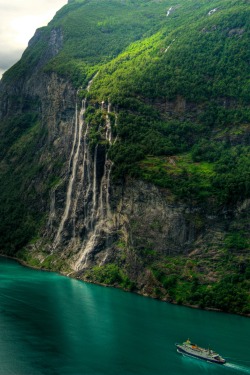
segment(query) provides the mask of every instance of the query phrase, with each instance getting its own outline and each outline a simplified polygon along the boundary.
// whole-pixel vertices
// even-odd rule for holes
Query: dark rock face
[[[90,147],[89,132],[89,124],[85,122],[84,116],[88,101],[80,102],[72,85],[55,74],[43,74],[35,72],[27,80],[12,87],[6,86],[9,95],[1,99],[1,118],[7,118],[14,112],[24,112],[24,101],[35,102],[39,109],[40,124],[46,135],[40,145],[39,158],[46,166],[39,178],[44,181],[54,174],[58,176],[58,183],[50,189],[50,194],[43,206],[48,222],[42,230],[42,243],[45,250],[62,256],[74,271],[79,272],[95,265],[102,265],[110,261],[115,262],[119,260],[120,255],[117,251],[117,242],[122,240],[128,250],[126,263],[133,278],[138,278],[132,271],[137,263],[139,268],[144,273],[144,267],[139,254],[146,249],[152,249],[160,256],[179,254],[188,254],[195,248],[197,241],[201,242],[206,232],[217,225],[218,217],[210,212],[204,213],[201,207],[190,207],[185,204],[172,202],[168,192],[141,181],[128,179],[120,183],[112,183],[112,162],[108,159],[105,146],[97,145],[94,150]],[[115,141],[107,131],[109,127],[109,107],[106,103],[102,108],[106,115],[104,130],[107,143]],[[173,110],[180,111],[185,110],[185,102],[179,98],[173,105]],[[54,161],[60,161],[61,165],[60,170],[55,170]],[[129,249],[136,249],[137,255],[133,254]],[[52,32],[51,40],[57,37]],[[23,98],[18,102],[12,98]],[[40,185],[38,180],[31,183]]]
[[[63,46],[63,33],[61,27],[51,29],[49,34],[44,35],[44,29],[38,29],[33,37],[29,42],[28,46],[31,47],[35,47],[36,44],[42,43],[46,43],[46,47],[43,52],[39,59],[39,61],[36,65],[36,70],[40,69],[42,67],[50,60],[57,55],[62,48]]]
[[[137,248],[153,248],[158,252],[166,255],[170,254],[187,253],[191,244],[194,242],[198,234],[193,223],[188,220],[185,215],[191,211],[186,205],[168,203],[168,195],[154,186],[141,181],[129,180],[125,185],[123,195],[118,204],[120,213],[119,218],[120,230],[126,230],[126,237],[130,238],[131,244]],[[123,228],[124,223],[127,223],[127,229]],[[121,196],[116,190],[117,197]],[[197,209],[193,209],[194,213]]]
[[[23,102],[27,101],[39,103],[39,117],[46,136],[41,145],[40,158],[46,166],[40,179],[45,180],[53,173],[60,176],[58,184],[51,189],[49,198],[44,208],[48,213],[47,225],[42,234],[47,243],[47,251],[53,251],[65,253],[72,268],[77,271],[95,264],[103,264],[108,255],[115,258],[115,243],[121,236],[128,246],[140,249],[153,246],[155,250],[161,254],[168,254],[187,253],[199,234],[199,231],[188,217],[196,210],[180,205],[168,203],[168,195],[156,187],[140,181],[128,180],[122,185],[111,183],[112,163],[107,157],[105,147],[98,145],[94,151],[89,148],[89,126],[84,119],[84,112],[88,103],[80,103],[72,86],[55,74],[48,75],[35,73],[22,84],[6,88],[9,94],[6,100],[1,100],[1,109],[2,117],[7,117],[15,111],[20,113],[24,110]],[[62,166],[59,171],[54,171],[53,160],[61,160]],[[10,100],[10,90],[13,94],[12,97],[19,97],[24,99],[18,102]],[[109,120],[107,114],[105,125],[107,129]],[[106,105],[103,111],[108,111]],[[33,38],[39,38],[39,34]],[[54,33],[51,38],[55,37]]]

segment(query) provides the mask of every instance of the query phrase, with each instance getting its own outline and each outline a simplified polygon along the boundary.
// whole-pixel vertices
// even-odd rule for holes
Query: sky
[[[3,72],[6,70],[19,60],[29,41],[34,34],[36,29],[47,24],[61,7],[67,3],[67,0],[0,0],[0,12],[1,16],[0,31],[0,79]]]

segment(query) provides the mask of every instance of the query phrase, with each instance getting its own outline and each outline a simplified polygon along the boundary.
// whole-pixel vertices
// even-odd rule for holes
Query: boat
[[[177,352],[183,355],[185,355],[203,360],[214,363],[221,364],[225,364],[226,362],[227,361],[218,354],[212,350],[210,349],[205,349],[200,347],[195,344],[191,343],[191,342],[188,338],[188,340],[184,342],[181,344],[175,344],[177,348]]]

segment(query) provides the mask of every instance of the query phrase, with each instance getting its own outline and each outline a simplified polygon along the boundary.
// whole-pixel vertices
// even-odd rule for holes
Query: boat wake
[[[221,366],[224,368],[225,367],[233,370],[239,372],[247,374],[250,374],[250,367],[247,366],[242,364],[238,364],[230,362],[227,362]],[[182,356],[190,359],[194,359],[194,357],[193,356],[186,354],[188,353],[183,353],[177,350]],[[199,359],[199,362],[203,362],[204,363],[205,361],[204,360],[199,358],[195,358],[195,360]],[[214,364],[208,361],[206,361],[206,363],[208,363],[214,365]]]
[[[250,374],[250,368],[246,366],[238,364],[228,362],[223,365],[223,366],[231,369],[234,370],[245,373],[246,374]]]

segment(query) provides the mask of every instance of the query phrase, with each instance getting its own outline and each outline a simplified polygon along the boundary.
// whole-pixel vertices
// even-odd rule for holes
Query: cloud
[[[6,0],[0,0],[1,21],[0,24],[0,78],[2,73],[19,60],[24,50],[27,46],[29,41],[34,34],[36,29],[47,24],[53,17],[57,10],[67,3],[67,0],[42,0],[8,0],[8,4],[6,4]]]

